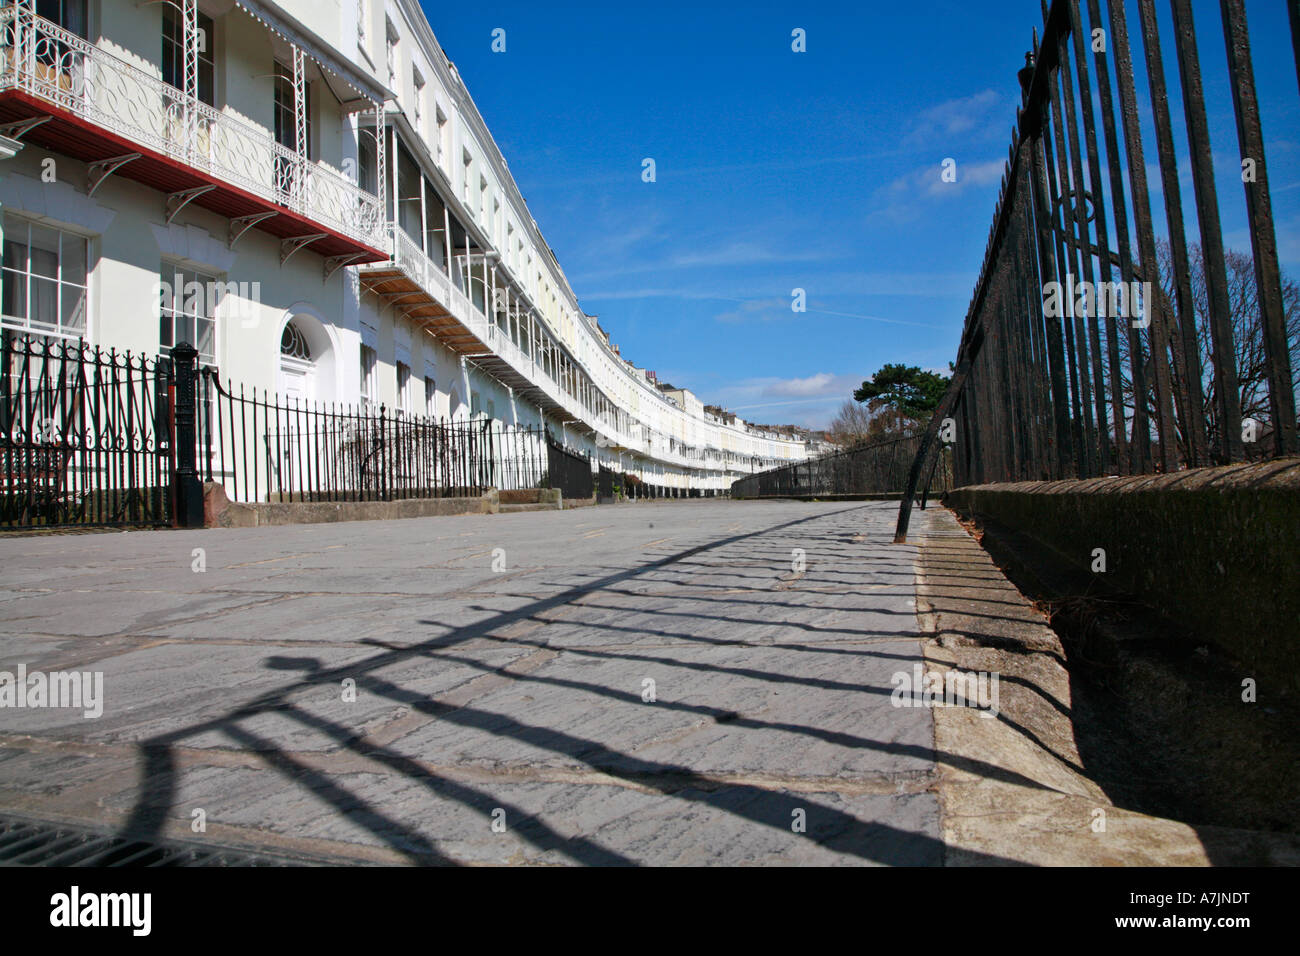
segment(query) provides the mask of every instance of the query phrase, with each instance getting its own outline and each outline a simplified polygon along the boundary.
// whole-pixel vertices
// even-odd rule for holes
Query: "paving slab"
[[[459,863],[934,863],[942,861],[931,714],[890,705],[891,675],[924,659],[915,611],[913,548],[887,546],[891,508],[868,504],[693,502],[327,525],[0,539],[0,669],[95,670],[104,676],[104,714],[93,720],[66,709],[0,709],[0,808],[115,826],[134,835],[187,835],[193,810],[204,809],[213,841],[364,862]],[[491,827],[497,808],[505,814],[504,832]]]

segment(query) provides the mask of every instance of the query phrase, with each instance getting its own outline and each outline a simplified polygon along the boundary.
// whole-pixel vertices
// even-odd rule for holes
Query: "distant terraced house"
[[[15,0],[0,8],[0,196],[4,248],[1,320],[6,336],[36,336],[155,356],[188,342],[227,388],[304,408],[358,407],[416,419],[497,422],[504,431],[545,429],[594,462],[674,493],[721,493],[740,475],[807,457],[805,436],[755,427],[734,416],[709,413],[690,391],[663,392],[651,373],[628,362],[579,302],[526,205],[480,113],[415,0],[286,0]]]

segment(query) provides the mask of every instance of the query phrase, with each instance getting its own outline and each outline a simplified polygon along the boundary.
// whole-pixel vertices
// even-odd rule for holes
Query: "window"
[[[86,0],[37,0],[36,5],[37,15],[58,25],[84,39],[86,38]]]
[[[281,355],[304,361],[311,361],[311,355],[310,348],[301,330],[294,322],[290,321],[283,331],[280,349]]]
[[[373,195],[377,195],[378,185],[377,169],[378,163],[378,143],[375,131],[372,127],[364,126],[358,129],[358,185]]]
[[[299,145],[298,138],[297,115],[292,67],[276,61],[274,65],[274,91],[273,98],[274,132],[276,142],[290,152],[300,152],[305,156],[311,156],[311,86],[304,80],[303,86],[303,100],[305,141]],[[297,195],[297,177],[294,159],[276,153],[273,187],[286,195]]]
[[[399,408],[404,412],[411,412],[410,368],[406,364],[399,361],[396,365],[397,381],[397,395]]]
[[[431,377],[425,375],[424,382],[425,414],[431,418],[436,416],[436,381]]]
[[[160,348],[164,350],[183,342],[193,345],[199,353],[200,361],[215,365],[215,312],[219,304],[218,293],[225,288],[225,283],[215,277],[193,270],[163,262],[160,271],[161,287],[160,310]]]
[[[442,271],[446,269],[446,221],[443,202],[436,190],[427,178],[422,177],[426,208],[425,223],[425,253]]]
[[[377,356],[375,350],[365,345],[360,346],[360,387],[362,408],[366,408],[369,405],[377,402],[377,383],[376,378]]]
[[[370,15],[370,5],[369,0],[359,0],[358,7],[357,34],[357,43],[359,48],[368,55],[368,23]]]
[[[277,60],[274,65],[274,130],[276,142],[290,151],[298,151],[293,69]],[[312,138],[311,121],[311,84],[304,80],[304,100],[303,105],[306,121],[306,140],[302,145],[302,152],[309,155]]]
[[[165,83],[184,92],[184,22],[180,11],[164,3],[162,27],[162,78]],[[215,44],[214,21],[200,12],[197,16],[198,36],[198,64],[196,82],[198,99],[209,105],[215,105]]]
[[[425,134],[423,115],[423,101],[425,93],[425,80],[418,70],[413,68],[414,99],[413,110],[414,127],[423,139]]]
[[[422,243],[422,198],[423,180],[418,166],[403,142],[399,140],[397,144],[397,173],[396,194],[398,202],[397,219],[400,226],[419,248]]]
[[[71,336],[84,336],[87,328],[88,239],[6,214],[4,218],[3,267],[0,271],[0,323],[6,327]]]
[[[436,121],[438,129],[437,154],[437,163],[445,168],[444,164],[449,140],[449,131],[447,123],[447,117],[440,107],[436,107]]]
[[[399,87],[398,56],[397,52],[398,36],[396,28],[391,21],[386,21],[386,57],[390,90],[398,91]]]

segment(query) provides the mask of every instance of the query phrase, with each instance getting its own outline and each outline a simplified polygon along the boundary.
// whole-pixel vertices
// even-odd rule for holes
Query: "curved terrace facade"
[[[19,0],[0,8],[0,190],[5,250],[3,325],[5,330],[154,355],[187,341],[232,384],[299,402],[376,406],[411,416],[497,420],[507,428],[544,426],[564,444],[662,488],[723,493],[737,476],[808,457],[801,435],[755,426],[705,405],[688,390],[669,388],[624,358],[594,317],[585,313],[526,205],[480,113],[415,0],[346,0],[334,6],[303,0],[196,0],[141,5],[125,0]]]

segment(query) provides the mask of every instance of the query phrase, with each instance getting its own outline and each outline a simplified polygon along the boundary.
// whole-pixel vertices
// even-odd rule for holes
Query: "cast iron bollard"
[[[175,394],[174,424],[176,445],[174,450],[176,466],[174,480],[177,525],[187,528],[204,526],[203,488],[198,476],[196,464],[197,434],[197,385],[196,362],[198,354],[195,348],[187,343],[181,343],[171,348]]]

